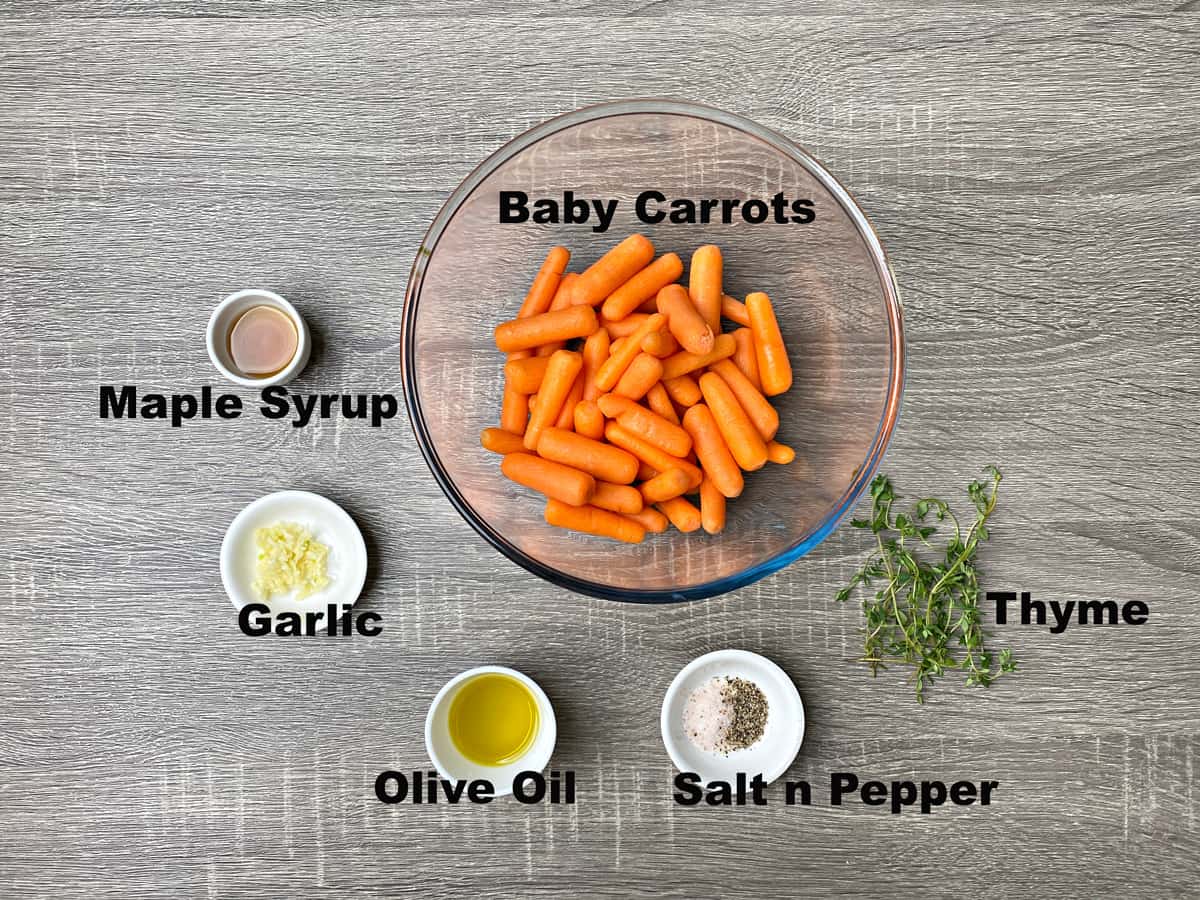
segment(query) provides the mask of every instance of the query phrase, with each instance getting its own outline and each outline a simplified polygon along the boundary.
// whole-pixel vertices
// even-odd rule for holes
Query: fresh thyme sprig
[[[870,587],[883,582],[873,597],[864,598],[865,628],[865,653],[863,658],[875,676],[887,661],[899,661],[914,668],[917,702],[924,703],[926,687],[951,668],[965,671],[967,685],[990,685],[998,675],[1016,670],[1010,649],[1001,650],[996,660],[985,645],[985,633],[980,625],[979,576],[974,560],[980,542],[990,539],[987,523],[994,510],[1002,475],[993,465],[985,470],[990,480],[972,482],[966,489],[976,514],[966,533],[946,502],[934,497],[919,498],[906,512],[892,512],[898,498],[889,477],[879,474],[871,484],[872,507],[870,520],[852,519],[851,526],[870,530],[876,537],[876,549],[835,598],[844,602],[858,586]],[[938,527],[928,522],[930,515],[939,522],[950,521],[955,531],[945,546],[943,560],[930,563],[921,558],[913,548],[936,549],[930,541]]]

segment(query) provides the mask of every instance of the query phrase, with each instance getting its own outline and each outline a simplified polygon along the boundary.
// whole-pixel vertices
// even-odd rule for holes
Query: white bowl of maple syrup
[[[264,387],[289,383],[301,372],[309,360],[311,341],[307,325],[296,309],[282,296],[266,290],[248,289],[231,294],[218,304],[209,319],[206,336],[208,354],[217,370],[228,380],[245,387]]]

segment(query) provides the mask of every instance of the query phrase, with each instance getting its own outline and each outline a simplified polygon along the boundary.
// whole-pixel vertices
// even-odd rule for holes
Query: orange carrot
[[[724,528],[726,519],[726,497],[713,484],[710,479],[705,478],[700,487],[700,501],[701,519],[703,528],[708,534],[713,535],[719,534]]]
[[[635,515],[641,512],[644,506],[642,494],[637,488],[627,485],[621,485],[603,481],[598,481],[593,495],[590,502],[593,506],[626,515]]]
[[[528,453],[518,452],[505,455],[501,464],[502,473],[511,480],[571,506],[580,506],[588,502],[595,489],[595,479],[589,474],[559,463],[540,458]]]
[[[690,479],[690,490],[698,487],[703,478],[703,471],[685,459],[672,456],[618,423],[609,421],[605,429],[605,436],[610,443],[627,451],[639,459],[653,474],[639,467],[638,478],[653,477],[660,472],[668,471],[673,468],[680,468],[688,474]]]
[[[627,513],[623,515],[642,525],[648,533],[662,533],[668,527],[668,520],[661,512],[651,507],[644,507],[639,513]]]
[[[652,386],[646,395],[646,400],[651,410],[674,424],[679,424],[680,421],[673,404],[664,386],[659,382]]]
[[[786,349],[770,300],[765,293],[757,292],[747,296],[746,305],[750,318],[756,346],[759,374],[764,395],[775,396],[788,390],[792,383],[792,372]]]
[[[677,467],[666,471],[645,482],[641,486],[641,494],[647,504],[658,503],[675,497],[682,496],[689,488],[691,479],[687,472]]]
[[[620,347],[611,349],[609,357],[601,367],[596,376],[596,385],[604,392],[611,391],[615,386],[629,365],[640,352],[640,343],[645,336],[661,329],[665,323],[665,317],[660,314],[649,315],[638,329],[626,338]]]
[[[542,432],[537,445],[537,452],[543,458],[567,465],[588,473],[601,480],[619,484],[628,484],[635,479],[638,469],[638,460],[627,451],[575,433],[556,428],[546,428]]]
[[[633,313],[642,303],[654,297],[661,288],[677,280],[683,272],[682,260],[674,253],[667,253],[651,263],[610,294],[604,302],[602,311],[605,318],[614,321],[621,320]]]
[[[762,394],[731,360],[723,360],[714,364],[709,370],[718,374],[729,386],[739,403],[759,432],[764,441],[770,441],[779,429],[779,415]]]
[[[574,428],[575,432],[585,437],[599,440],[603,438],[605,421],[604,417],[597,404],[592,400],[583,400],[575,405],[574,414]]]
[[[642,351],[661,359],[668,357],[679,351],[680,347],[674,336],[668,331],[659,330],[646,336],[642,341],[641,347]]]
[[[658,471],[639,458],[639,468],[636,480],[641,481],[649,480],[657,475]],[[640,442],[646,447],[653,447],[651,445]],[[656,448],[652,448],[657,452],[662,453]]]
[[[689,297],[687,290],[678,284],[670,284],[660,290],[657,296],[658,311],[666,316],[668,329],[686,351],[699,355],[707,354],[712,351],[714,342],[714,331]]]
[[[519,393],[529,395],[537,392],[543,379],[549,358],[531,357],[511,359],[506,363],[504,371],[506,383]]]
[[[710,409],[705,404],[697,404],[686,411],[682,423],[692,437],[697,456],[708,480],[723,496],[732,498],[740,495],[744,487],[744,478],[722,435]]]
[[[558,527],[603,537],[607,537],[629,543],[639,543],[645,538],[645,529],[639,522],[613,512],[592,506],[573,506],[551,499],[547,503],[544,514],[546,522]]]
[[[767,443],[768,460],[773,463],[786,465],[792,462],[795,458],[796,454],[794,449],[787,445],[772,440]]]
[[[742,469],[752,471],[761,468],[767,460],[766,446],[761,436],[741,406],[728,384],[717,374],[710,372],[700,377],[700,388],[721,434],[732,455]]]
[[[515,435],[524,434],[529,416],[529,396],[516,390],[507,382],[503,391],[503,397],[500,418],[500,428]]]
[[[523,302],[518,314],[518,318],[525,318],[546,312],[550,307],[560,284],[565,269],[570,257],[569,251],[564,247],[556,246],[549,251],[541,268]]]
[[[657,305],[656,296],[652,296],[640,304],[634,311],[652,314],[657,311]]]
[[[555,352],[550,358],[536,405],[533,410],[525,434],[525,447],[530,450],[535,450],[542,431],[556,422],[565,401],[582,367],[582,359],[580,353],[564,350]],[[578,307],[582,310],[591,311],[589,307]]]
[[[608,357],[610,348],[610,337],[606,329],[599,328],[587,338],[582,351],[584,364],[585,382],[583,400],[594,400],[602,393],[594,382],[600,368]]]
[[[689,294],[697,310],[715,334],[720,332],[720,321],[722,302],[723,259],[720,249],[714,245],[706,245],[696,249],[691,258],[689,284]]]
[[[732,332],[736,345],[732,360],[756,389],[761,392],[761,382],[759,376],[757,357],[752,331],[748,328],[738,328]]]
[[[558,311],[571,306],[571,286],[578,277],[578,273],[565,273],[562,278],[558,289],[550,306],[550,311]],[[566,341],[558,340],[539,346],[536,351],[537,357],[548,357],[558,350],[564,348]]]
[[[721,313],[726,318],[741,326],[749,326],[749,316],[744,304],[736,299],[727,295],[723,295],[721,299]]]
[[[563,402],[557,418],[554,423],[555,427],[566,430],[572,430],[574,426],[574,413],[576,405],[581,401],[584,389],[585,373],[581,370],[575,379],[569,392]]]
[[[681,407],[689,407],[701,401],[702,395],[697,382],[689,375],[683,375],[668,379],[664,379],[662,383],[672,401]]]
[[[594,310],[587,307],[571,307],[566,309],[548,312],[522,319],[516,319],[500,324],[495,330],[495,337],[498,348],[505,352],[529,349],[553,341],[563,340],[590,335],[598,325]]]
[[[600,318],[600,324],[607,329],[612,338],[624,338],[637,331],[648,317],[648,314],[635,313],[618,320],[610,320],[604,317]]]
[[[731,335],[722,334],[716,336],[712,352],[701,355],[690,353],[685,350],[675,354],[665,360],[663,378],[664,382],[690,373],[707,366],[719,360],[732,356],[737,344]]]
[[[481,446],[485,449],[502,455],[525,450],[523,440],[521,436],[499,428],[486,428],[481,433]]]
[[[610,250],[595,263],[583,272],[572,288],[572,303],[593,306],[599,304],[648,265],[654,257],[654,245],[643,235],[635,234],[627,238]]]
[[[621,348],[628,342],[628,337],[622,337],[611,341],[609,349],[609,357],[616,353],[620,352]]]
[[[636,401],[644,397],[651,387],[658,383],[661,377],[663,367],[659,359],[647,353],[643,352],[638,354],[626,369],[612,392]]]
[[[614,418],[623,426],[670,455],[684,457],[691,450],[692,439],[682,427],[628,399],[614,394],[603,395],[597,402],[607,418]]]
[[[693,532],[701,527],[702,520],[701,511],[683,497],[677,497],[657,504],[657,508],[664,513],[673,525],[682,532],[687,533]]]

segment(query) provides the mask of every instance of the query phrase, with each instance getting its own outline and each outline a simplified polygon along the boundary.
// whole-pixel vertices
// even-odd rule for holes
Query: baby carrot
[[[679,351],[680,347],[674,336],[668,331],[661,330],[648,335],[642,340],[641,347],[642,351],[661,359],[668,357]]]
[[[794,449],[788,446],[773,440],[767,443],[768,460],[773,463],[786,465],[792,462],[795,458],[796,454]]]
[[[565,269],[570,257],[569,251],[564,247],[556,246],[549,251],[541,268],[523,302],[517,317],[524,318],[546,312],[550,307],[560,284]]]
[[[565,350],[555,352],[550,358],[536,405],[533,410],[525,434],[525,447],[530,450],[535,450],[542,431],[556,422],[565,400],[582,368],[581,354]],[[578,307],[583,310],[592,311],[587,307]]]
[[[665,323],[665,317],[660,314],[653,314],[648,317],[637,330],[627,337],[619,348],[612,348],[609,357],[601,367],[596,376],[596,384],[602,392],[611,391],[634,358],[640,353],[640,343],[645,336],[661,329]]]
[[[503,392],[503,397],[500,418],[500,428],[515,435],[520,435],[525,432],[529,413],[529,396],[514,389],[511,384],[506,382]]]
[[[574,426],[574,411],[576,406],[582,399],[585,377],[585,373],[581,370],[575,379],[569,392],[563,402],[557,418],[554,423],[555,427],[566,430],[572,430]]]
[[[614,388],[613,393],[635,400],[641,400],[651,388],[659,382],[663,369],[661,360],[647,353],[643,352],[638,354],[627,368]]]
[[[720,320],[723,294],[722,289],[723,263],[720,248],[714,245],[706,245],[696,249],[691,258],[689,284],[689,294],[696,308],[715,334],[720,332]]]
[[[572,287],[572,303],[597,306],[650,263],[654,256],[654,245],[643,235],[637,234],[630,236],[611,249],[595,263],[582,273]]]
[[[541,434],[536,448],[539,455],[545,459],[568,465],[592,475],[598,479],[618,484],[628,484],[635,479],[638,469],[638,460],[626,450],[571,432],[556,428],[545,428]]]
[[[481,446],[485,449],[503,455],[516,452],[524,451],[523,439],[520,435],[512,433],[501,428],[486,428],[481,433]]]
[[[571,305],[571,286],[579,276],[579,272],[567,272],[558,284],[558,290],[554,295],[554,299],[550,304],[550,311],[565,309]],[[556,350],[560,350],[567,345],[567,341],[552,341],[537,348],[536,356],[553,356]]]
[[[646,395],[646,400],[651,410],[674,424],[679,424],[680,421],[673,404],[664,386],[659,382],[652,386]]]
[[[637,478],[636,480],[641,481],[649,480],[657,475],[658,471],[639,458],[639,468]],[[645,447],[650,447],[653,445],[644,444]]]
[[[691,438],[683,428],[646,408],[624,397],[613,394],[603,395],[597,402],[607,418],[614,418],[623,426],[670,455],[681,457],[685,456],[691,448]]]
[[[685,459],[673,456],[641,438],[633,432],[616,422],[609,422],[605,429],[605,436],[610,443],[627,451],[636,457],[655,474],[639,468],[638,477],[647,480],[645,476],[653,477],[660,472],[668,471],[673,468],[680,468],[688,474],[690,481],[690,490],[698,487],[703,478],[703,471]]]
[[[635,515],[641,512],[644,507],[644,502],[641,492],[636,488],[629,485],[620,485],[599,480],[590,502],[593,506],[626,515]]]
[[[511,359],[506,363],[504,371],[506,383],[519,393],[528,395],[536,393],[540,386],[549,360],[543,357],[525,357],[516,359]]]
[[[711,352],[714,344],[714,331],[689,297],[687,290],[678,284],[670,284],[660,290],[657,296],[658,311],[666,316],[668,329],[686,351],[700,355]]]
[[[644,527],[648,533],[662,533],[668,527],[668,520],[662,513],[652,507],[644,507],[639,513],[624,513],[626,517],[636,521]]]
[[[599,328],[587,338],[582,351],[585,377],[583,399],[588,400],[594,400],[602,393],[595,383],[596,376],[600,368],[609,355],[610,347],[610,337],[606,329]]]
[[[589,474],[559,463],[540,458],[528,453],[518,452],[505,455],[501,464],[502,473],[511,480],[571,506],[581,506],[588,502],[595,489],[595,479]]]
[[[750,382],[761,392],[761,382],[759,376],[757,357],[752,331],[748,328],[738,328],[732,332],[735,342],[735,351],[732,357],[733,362],[743,373]]]
[[[583,400],[575,405],[574,414],[574,428],[575,432],[585,437],[599,440],[603,438],[605,421],[604,417],[597,404],[592,400]]]
[[[571,506],[551,498],[547,503],[544,514],[547,523],[559,527],[603,537],[607,537],[629,543],[639,543],[645,538],[645,529],[639,522],[613,512],[592,506]]]
[[[701,527],[702,520],[701,511],[683,497],[677,497],[657,504],[657,508],[664,513],[673,525],[682,532],[687,533],[693,532]]]
[[[734,298],[724,294],[721,299],[721,312],[724,317],[739,325],[748,327],[750,323],[749,316],[744,304]]]
[[[687,472],[678,468],[673,468],[662,473],[647,481],[641,485],[641,494],[647,504],[658,503],[684,494],[689,488],[691,480]]]
[[[682,407],[689,407],[701,401],[702,395],[697,382],[689,375],[683,375],[668,379],[664,379],[662,383],[672,401]]]
[[[717,374],[710,372],[700,377],[700,388],[721,434],[732,455],[742,469],[752,471],[761,468],[767,460],[766,445],[758,431],[741,406],[728,384]]]
[[[529,349],[548,342],[588,336],[595,330],[598,324],[594,311],[588,307],[570,307],[503,323],[494,330],[497,347],[504,352]]]
[[[628,341],[628,337],[621,337],[611,341],[609,349],[609,357],[616,353],[619,353],[621,349]]]
[[[623,319],[631,314],[645,301],[654,297],[661,288],[677,280],[683,272],[682,260],[674,253],[667,253],[651,263],[610,294],[604,302],[602,313],[605,318],[614,321]]]
[[[736,347],[736,343],[731,335],[723,334],[716,336],[712,352],[700,355],[690,353],[685,350],[668,357],[664,362],[664,371],[663,378],[664,382],[695,371],[722,359],[732,356]]]
[[[711,483],[723,496],[732,498],[740,495],[744,487],[744,478],[721,433],[709,407],[703,404],[698,404],[689,408],[684,414],[683,425],[692,437],[697,456],[706,476],[706,481]]]
[[[628,336],[639,329],[649,315],[641,313],[635,313],[618,320],[610,320],[602,316],[599,323],[607,329],[612,338],[623,338]]]
[[[700,506],[702,527],[708,534],[713,535],[719,534],[724,529],[726,518],[726,498],[712,483],[707,477],[700,485]]]
[[[770,441],[779,429],[779,415],[763,395],[750,381],[734,363],[729,360],[721,360],[709,369],[722,377],[733,392],[739,403],[759,432],[764,441]]]
[[[770,300],[765,293],[757,292],[746,296],[746,306],[749,314],[756,347],[759,373],[764,395],[773,396],[787,391],[792,383],[792,372],[786,349]]]

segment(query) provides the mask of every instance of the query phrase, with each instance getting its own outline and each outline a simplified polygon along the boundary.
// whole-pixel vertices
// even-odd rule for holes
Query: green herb
[[[1011,650],[1005,649],[995,658],[985,645],[985,633],[980,625],[979,576],[975,558],[979,543],[990,538],[987,522],[995,507],[1001,474],[994,466],[987,467],[988,481],[973,481],[966,490],[975,510],[974,521],[965,532],[945,501],[932,497],[917,499],[905,513],[892,510],[899,499],[888,476],[876,476],[871,485],[872,508],[870,520],[852,519],[851,526],[869,530],[875,535],[877,548],[835,598],[845,602],[856,587],[882,584],[873,597],[862,600],[866,618],[864,660],[875,676],[887,660],[913,666],[917,700],[923,704],[927,685],[950,669],[964,670],[967,684],[989,686],[998,675],[1016,670]],[[950,521],[955,529],[940,561],[926,562],[916,550],[936,551],[930,540],[938,531],[929,521],[930,515],[939,522]]]

